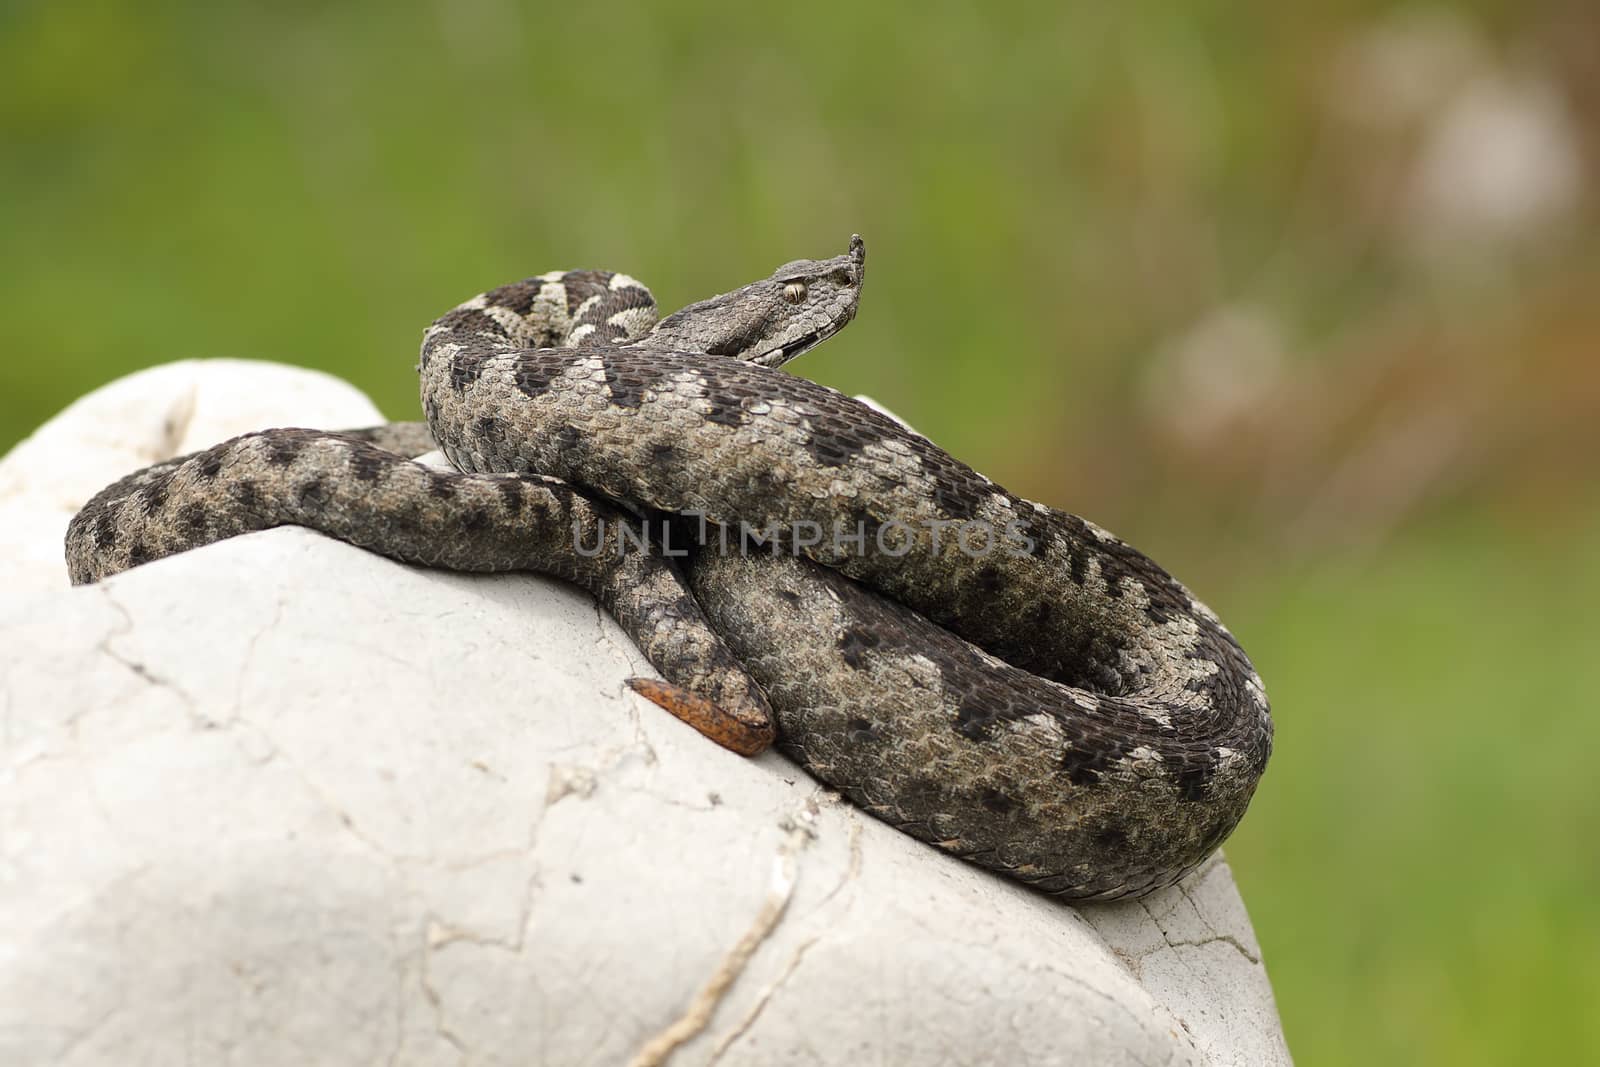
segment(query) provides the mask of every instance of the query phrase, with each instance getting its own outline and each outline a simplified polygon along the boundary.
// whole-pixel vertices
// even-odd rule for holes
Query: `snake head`
[[[851,321],[858,307],[864,272],[864,241],[853,234],[847,253],[825,260],[797,260],[780,266],[771,276],[710,299],[691,304],[669,316],[636,343],[682,351],[723,355],[764,366],[777,367],[822,342]]]

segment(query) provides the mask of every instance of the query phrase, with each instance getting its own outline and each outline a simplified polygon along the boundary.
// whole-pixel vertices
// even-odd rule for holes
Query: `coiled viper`
[[[142,470],[101,491],[71,522],[65,545],[72,581],[86,583],[165,555],[268,526],[298,523],[403,561],[470,571],[538,570],[577,582],[597,594],[667,680],[635,687],[736,750],[754,752],[778,735],[780,745],[816,776],[873,814],[945,850],[1070,900],[1134,896],[1175,882],[1215,849],[1240,820],[1270,753],[1272,726],[1260,678],[1219,620],[1154,562],[1084,519],[1015,497],[886,416],[832,390],[773,369],[835,333],[856,314],[865,253],[858,236],[843,256],[788,264],[764,279],[657,320],[649,290],[622,273],[554,272],[492,290],[452,309],[427,329],[419,365],[426,422],[342,434],[300,429],[265,430]],[[437,441],[458,471],[433,470],[409,460]],[[642,518],[688,514],[695,521],[652,524],[650,548],[641,547]],[[706,543],[685,562],[674,557],[687,533]]]

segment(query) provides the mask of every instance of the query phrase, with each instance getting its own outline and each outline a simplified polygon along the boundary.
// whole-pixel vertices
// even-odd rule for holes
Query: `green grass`
[[[8,268],[0,294],[0,450],[82,392],[149,364],[199,355],[298,362],[350,378],[396,417],[415,417],[414,350],[427,320],[474,291],[553,267],[608,266],[645,278],[669,308],[736,285],[792,257],[838,253],[853,230],[868,237],[869,270],[861,318],[799,369],[828,384],[876,396],[965,460],[1022,493],[1087,512],[1153,546],[1235,625],[1267,679],[1279,721],[1278,751],[1253,809],[1229,849],[1264,947],[1292,1049],[1301,1064],[1572,1062],[1600,1058],[1600,951],[1596,693],[1600,688],[1600,527],[1545,520],[1495,526],[1487,482],[1458,485],[1470,508],[1409,521],[1399,538],[1362,559],[1298,544],[1295,563],[1259,564],[1205,583],[1206,560],[1278,558],[1295,515],[1258,504],[1264,483],[1245,455],[1190,454],[1151,429],[1141,385],[1170,339],[1224,304],[1268,307],[1289,338],[1288,374],[1329,370],[1306,407],[1369,370],[1412,338],[1505,338],[1491,356],[1532,359],[1542,334],[1517,317],[1547,288],[1587,291],[1570,261],[1552,253],[1454,283],[1417,272],[1372,210],[1373,177],[1404,164],[1406,149],[1339,130],[1328,117],[1329,84],[1345,46],[1387,8],[1374,2],[1087,5],[873,4],[825,0],[789,7],[690,0],[651,7],[506,2],[201,4],[92,1],[0,5],[0,225]],[[1584,440],[1547,440],[1536,455],[1502,425],[1488,470],[1565,498],[1575,489],[1538,457],[1583,455]],[[1526,5],[1480,2],[1486,52],[1585,36]],[[1334,435],[1271,484],[1315,484],[1360,442]],[[1568,332],[1571,367],[1552,357],[1533,378],[1582,371],[1597,340]],[[1387,413],[1408,404],[1372,389]],[[1557,378],[1551,396],[1584,396]]]
[[[1316,72],[1329,68],[1333,15],[1215,1],[1127,18],[1025,2],[999,17],[981,5],[812,3],[795,10],[701,0],[627,10],[588,4],[157,4],[94,0],[77,4],[19,3],[0,10],[0,223],[10,264],[0,320],[0,448],[85,389],[152,362],[207,354],[283,359],[347,375],[397,416],[416,410],[410,364],[424,324],[461,298],[506,280],[561,266],[613,266],[647,280],[670,307],[728,288],[794,257],[839,252],[854,229],[869,238],[867,308],[848,339],[810,356],[806,373],[848,389],[893,397],[902,413],[982,469],[1025,447],[1024,428],[1078,424],[1125,395],[1131,374],[1167,336],[1259,277],[1261,261],[1289,251],[1296,268],[1273,280],[1289,301],[1310,304],[1347,281],[1354,234],[1344,206],[1301,197],[1302,173],[1321,128],[1303,113],[1320,101]]]
[[[1600,520],[1557,540],[1467,520],[1459,526],[1413,534],[1376,559],[1261,579],[1234,618],[1272,694],[1278,731],[1274,758],[1249,815],[1229,848],[1273,977],[1287,1032],[1301,1063],[1407,1063],[1476,1064],[1587,1062],[1600,1053],[1600,1025],[1592,1010],[1600,989],[1600,813],[1593,766],[1600,747],[1600,656],[1595,604],[1600,601]]]

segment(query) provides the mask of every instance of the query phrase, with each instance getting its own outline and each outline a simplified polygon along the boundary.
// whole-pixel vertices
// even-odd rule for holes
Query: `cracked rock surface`
[[[267,531],[138,568],[94,587],[68,588],[60,541],[70,514],[95,490],[135,467],[265,425],[357,426],[381,420],[367,399],[337,379],[271,364],[204,361],[168,365],[118,381],[78,401],[0,462],[0,1064],[465,1064],[1288,1064],[1289,1060],[1257,944],[1226,864],[1218,857],[1177,887],[1133,903],[1072,909],[942,855],[855,811],[775,753],[747,761],[717,748],[625,688],[622,679],[651,669],[586,594],[537,576],[465,576],[402,566],[294,527]]]

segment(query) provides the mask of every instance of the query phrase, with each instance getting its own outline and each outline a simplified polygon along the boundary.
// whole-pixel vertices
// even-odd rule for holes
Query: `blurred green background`
[[[414,348],[428,319],[477,290],[550,268],[603,265],[643,277],[668,309],[737,285],[791,258],[839,253],[852,230],[868,237],[870,277],[858,322],[795,369],[846,391],[870,393],[961,457],[1020,493],[1089,515],[1153,553],[1219,609],[1254,655],[1276,707],[1278,749],[1253,809],[1228,849],[1265,952],[1291,1047],[1301,1064],[1600,1062],[1600,793],[1595,782],[1600,651],[1600,226],[1600,8],[1590,1],[1396,6],[1371,2],[1127,5],[873,3],[604,5],[462,2],[173,5],[109,1],[0,5],[0,227],[10,265],[0,298],[0,450],[82,392],[152,362],[221,354],[295,362],[347,376],[396,417],[415,417]]]

